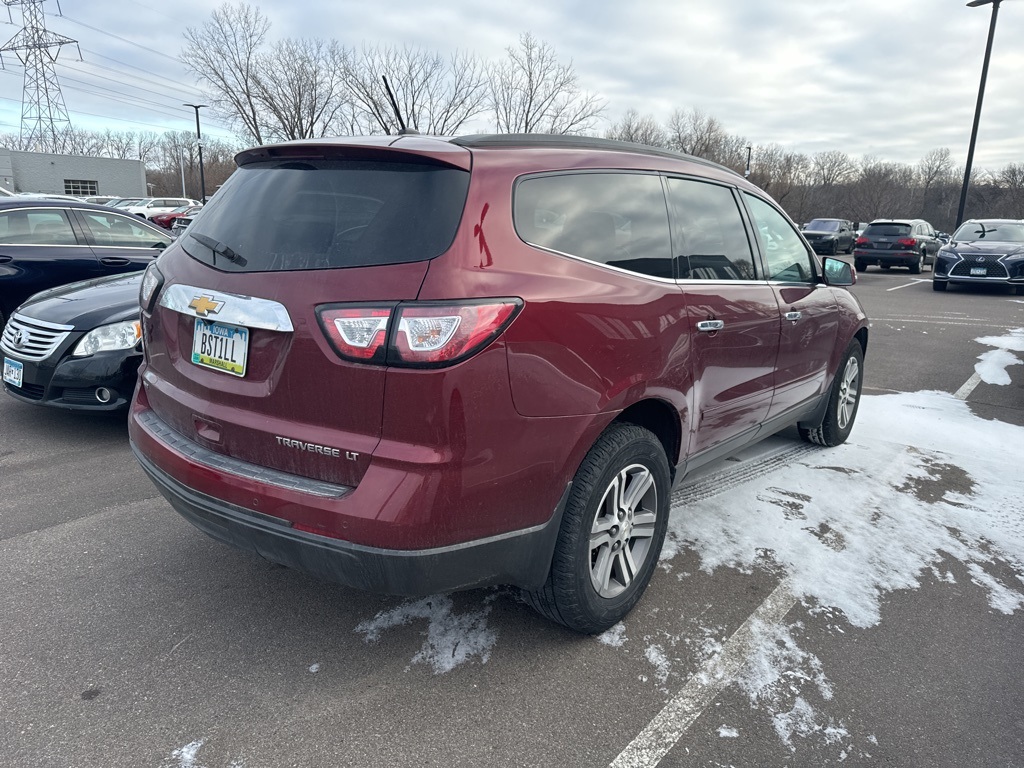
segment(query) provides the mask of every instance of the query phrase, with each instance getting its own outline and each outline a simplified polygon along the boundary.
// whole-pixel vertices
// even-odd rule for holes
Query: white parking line
[[[888,292],[898,290],[907,287],[923,282],[931,282],[930,279],[925,279],[913,278],[912,282],[908,283],[898,286],[891,288],[885,290]]]
[[[966,401],[969,396],[981,381],[981,376],[977,371],[952,395],[956,398]]]
[[[721,691],[734,681],[754,643],[753,628],[758,623],[780,623],[797,602],[787,582],[783,581],[746,620],[727,641],[720,652],[692,675],[684,687],[618,756],[611,764],[609,768],[654,768],[674,746]]]

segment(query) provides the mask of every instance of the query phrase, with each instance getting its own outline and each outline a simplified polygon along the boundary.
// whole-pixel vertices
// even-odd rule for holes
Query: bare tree
[[[1005,212],[1008,217],[1015,218],[1024,218],[1024,163],[1011,163],[1003,168],[999,175],[999,182],[1004,191],[1004,196],[1006,207]]]
[[[560,64],[553,46],[534,38],[529,32],[520,35],[518,47],[507,47],[507,59],[491,66],[489,76],[490,105],[493,112],[498,133],[515,133],[579,134],[589,130],[605,108],[604,101],[595,95],[581,90],[576,73],[571,64]]]
[[[403,48],[364,46],[359,56],[351,58],[344,75],[355,109],[348,117],[355,127],[362,125],[369,132],[398,133],[399,127],[381,78],[386,76],[395,95],[406,126],[418,131],[438,135],[454,135],[469,120],[486,111],[487,83],[485,67],[476,56],[457,52],[447,59],[424,49],[407,46]]]
[[[274,44],[270,52],[256,58],[256,72],[253,77],[253,101],[258,110],[255,115],[262,140],[289,140],[321,137],[338,133],[338,115],[348,101],[344,73],[347,68],[348,52],[335,41],[287,39]]]
[[[836,150],[815,153],[811,159],[813,175],[816,183],[825,187],[833,186],[850,180],[855,176],[856,168],[854,164],[846,153]]]
[[[225,116],[246,136],[259,145],[264,143],[264,121],[258,96],[261,63],[260,52],[271,24],[256,7],[239,2],[234,4],[225,3],[215,10],[207,23],[199,28],[188,27],[185,33],[186,45],[182,52],[181,58],[186,67],[210,90],[212,106]]]
[[[805,183],[809,162],[804,154],[787,151],[778,143],[755,147],[752,159],[750,180],[770,194],[781,204],[800,185]]]
[[[614,124],[606,133],[607,138],[637,143],[657,147],[666,147],[668,142],[668,137],[665,131],[652,115],[640,116],[635,109],[631,108],[626,111],[621,120]]]

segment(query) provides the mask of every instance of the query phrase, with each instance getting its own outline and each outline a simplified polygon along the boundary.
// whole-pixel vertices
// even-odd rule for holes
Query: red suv
[[[762,191],[728,169],[688,156],[621,142],[545,135],[445,138],[400,136],[295,142],[246,150],[236,157],[239,168],[186,231],[145,274],[141,295],[145,357],[129,421],[134,453],[174,508],[208,535],[281,563],[357,588],[409,596],[498,584],[519,585],[542,614],[581,632],[600,632],[621,619],[639,599],[656,565],[668,522],[671,489],[687,472],[795,423],[806,440],[834,446],[847,438],[857,412],[868,331],[865,313],[848,290],[855,276],[840,259],[817,260],[789,219]]]

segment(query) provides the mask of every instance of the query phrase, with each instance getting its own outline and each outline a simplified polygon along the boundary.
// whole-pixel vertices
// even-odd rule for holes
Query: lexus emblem
[[[985,261],[985,257],[983,256],[978,256],[976,259],[976,261],[980,263]]]
[[[14,332],[14,334],[12,342],[14,347],[18,349],[22,349],[25,345],[27,341],[26,335],[24,331],[19,329]]]
[[[219,312],[224,303],[216,300],[211,296],[200,295],[193,298],[188,306],[195,311],[196,316],[205,317],[212,313],[215,314]]]

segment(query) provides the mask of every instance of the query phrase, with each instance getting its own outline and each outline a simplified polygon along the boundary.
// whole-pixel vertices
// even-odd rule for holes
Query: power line
[[[65,15],[60,16],[60,17],[101,34],[114,38],[152,54],[161,56],[177,63],[181,62],[177,59],[152,48],[148,47],[106,31],[92,26]]]

